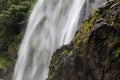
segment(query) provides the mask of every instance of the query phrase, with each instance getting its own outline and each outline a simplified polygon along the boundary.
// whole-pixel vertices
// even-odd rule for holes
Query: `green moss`
[[[103,14],[101,15],[100,13],[99,15],[99,10],[95,9],[97,10],[93,10],[92,9],[91,14],[88,20],[89,22],[86,24],[91,24],[95,23],[95,21],[101,17]]]
[[[53,72],[50,76],[49,74],[48,80],[53,80],[54,76],[54,74]]]
[[[114,49],[113,55],[114,53],[114,59],[118,58],[118,57],[120,54],[120,48],[119,48],[115,50]]]
[[[55,70],[58,70],[60,67],[60,65],[55,65]]]
[[[64,55],[62,54],[67,54],[69,52],[66,50],[62,50],[64,51],[60,54]]]
[[[90,23],[87,21],[86,21],[82,23],[83,29],[87,31],[89,30]]]
[[[74,47],[77,48],[79,47],[80,43],[81,42],[80,39],[82,39],[83,43],[86,43],[87,42],[87,37],[89,35],[88,33],[89,33],[91,24],[89,22],[88,20],[82,23],[82,26],[80,27],[79,32],[75,35],[75,37],[74,36],[73,43],[74,43]],[[83,35],[83,34],[85,34]],[[82,34],[81,33],[82,33]],[[82,36],[81,36],[82,35]]]
[[[101,41],[104,41],[108,39],[110,34],[109,34],[105,32],[101,33],[98,35],[98,36]]]
[[[6,67],[7,62],[4,58],[0,57],[0,69],[5,69]]]
[[[112,34],[114,33],[110,33],[107,35],[109,35],[106,42],[110,45],[108,46],[112,48],[113,45],[119,41],[119,37],[116,37]]]

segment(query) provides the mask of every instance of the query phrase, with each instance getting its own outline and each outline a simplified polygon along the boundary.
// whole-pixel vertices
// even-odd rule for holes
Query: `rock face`
[[[49,69],[49,75],[47,80],[120,80],[120,0],[112,0],[114,1],[109,1],[97,10],[93,12],[91,16],[85,21],[83,23],[79,30],[77,31],[75,36],[71,43],[67,45],[62,46],[60,49],[56,50],[52,57],[52,58]]]

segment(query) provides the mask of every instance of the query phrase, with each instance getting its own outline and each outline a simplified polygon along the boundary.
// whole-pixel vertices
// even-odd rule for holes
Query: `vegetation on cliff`
[[[93,12],[87,20],[83,22],[80,28],[76,33],[74,38],[70,44],[62,46],[60,49],[56,50],[52,57],[52,58],[49,69],[50,69],[48,79],[46,80],[119,80],[120,78],[120,0],[111,0],[113,1],[109,1],[101,7]]]
[[[16,61],[16,57],[20,43],[24,33],[24,31],[27,21],[30,11],[31,10],[33,5],[35,1],[33,0],[28,0],[30,1],[26,0],[0,0],[0,79],[9,80],[11,80],[12,75],[14,67],[15,61]]]

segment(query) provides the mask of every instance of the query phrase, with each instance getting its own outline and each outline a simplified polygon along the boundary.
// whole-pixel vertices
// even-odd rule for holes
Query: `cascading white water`
[[[65,44],[68,44],[72,39],[74,35],[76,30],[81,23],[90,13],[90,9],[94,7],[98,4],[98,1],[96,0],[90,0],[92,1],[86,0],[38,0],[33,10],[28,23],[25,35],[18,53],[18,58],[15,69],[14,73],[13,80],[45,80],[47,77],[49,68],[49,64],[52,54],[55,50],[57,48]],[[99,2],[101,1],[105,1],[103,0],[99,0]]]

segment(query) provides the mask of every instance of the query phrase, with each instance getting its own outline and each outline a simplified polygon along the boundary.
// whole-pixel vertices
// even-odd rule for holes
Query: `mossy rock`
[[[120,78],[120,0],[111,0],[113,1],[108,1],[101,7],[94,11],[86,21],[84,21],[79,29],[76,33],[71,43],[67,45],[61,47],[60,49],[56,50],[52,57],[51,63],[50,63],[48,79],[46,80],[119,80]]]

